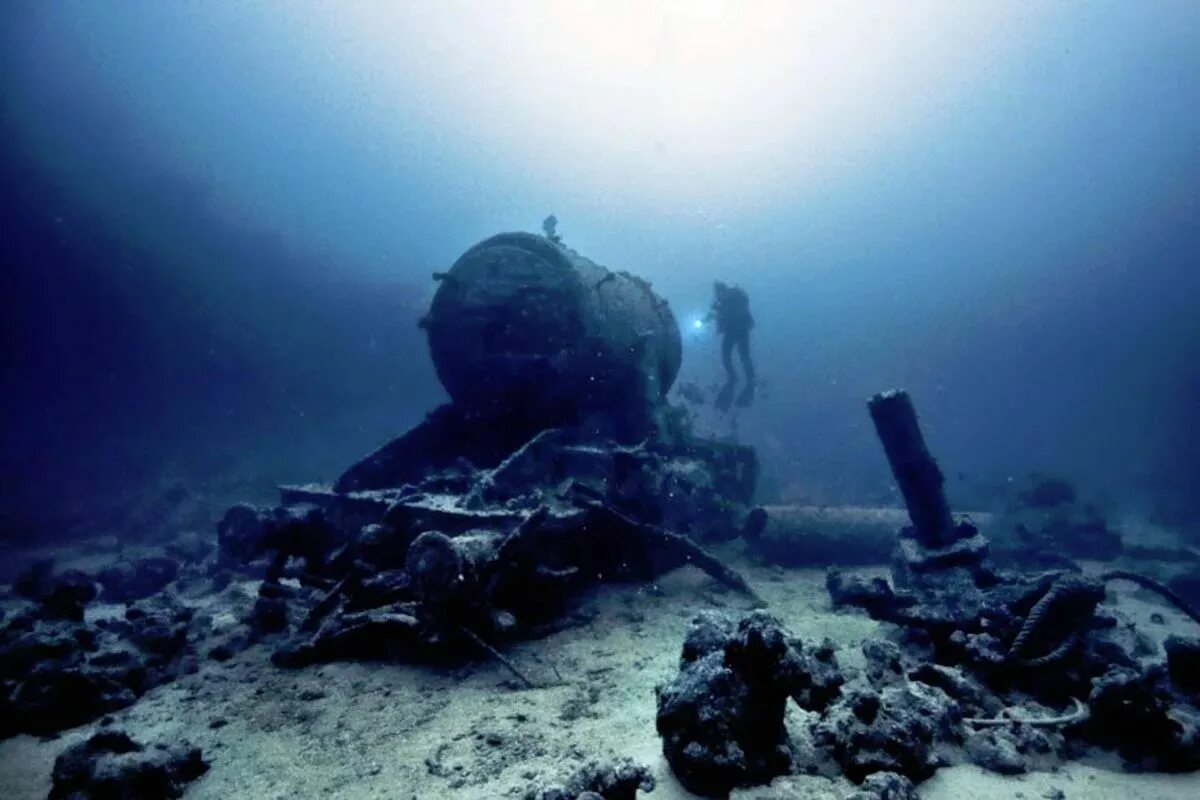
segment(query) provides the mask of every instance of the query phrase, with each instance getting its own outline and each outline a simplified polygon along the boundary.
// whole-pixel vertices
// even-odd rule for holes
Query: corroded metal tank
[[[681,340],[678,325],[666,302],[655,294],[648,283],[625,272],[613,272],[546,237],[524,233],[505,233],[489,238],[466,251],[447,273],[434,275],[441,283],[422,325],[427,331],[431,353],[439,378],[456,405],[494,419],[539,418],[549,427],[592,415],[634,413],[659,405],[674,381],[681,363]]]

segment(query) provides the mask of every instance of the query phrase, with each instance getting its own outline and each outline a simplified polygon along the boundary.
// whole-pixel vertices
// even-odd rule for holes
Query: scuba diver
[[[754,398],[755,372],[749,349],[749,334],[755,323],[750,312],[748,294],[738,286],[731,287],[717,280],[714,284],[714,297],[712,308],[707,317],[709,321],[715,319],[718,332],[722,337],[722,362],[726,372],[726,381],[715,401],[716,407],[722,411],[729,410],[738,378],[733,361],[733,350],[737,349],[744,374],[745,385],[737,398],[737,406],[744,407],[750,405]]]

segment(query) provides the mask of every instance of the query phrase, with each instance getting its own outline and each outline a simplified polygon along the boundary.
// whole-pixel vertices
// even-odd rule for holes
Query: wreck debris
[[[129,706],[151,688],[170,681],[187,669],[191,659],[187,650],[189,635],[198,634],[194,612],[166,595],[127,604],[123,617],[91,621],[62,615],[55,609],[40,605],[5,620],[0,632],[0,738],[22,733],[48,735],[92,721],[105,714]]]
[[[909,521],[904,509],[856,506],[768,505],[753,510],[762,514],[760,527],[742,531],[742,537],[748,542],[750,551],[765,561],[787,567],[838,566],[858,566],[889,563],[896,547],[896,532]],[[988,512],[974,511],[967,514],[972,523],[985,530],[994,523],[994,516]]]
[[[633,553],[643,549],[651,558],[649,577],[668,572],[680,566],[691,565],[699,568],[719,583],[750,598],[758,606],[765,604],[741,575],[697,545],[687,537],[667,531],[650,524],[639,522],[603,502],[592,500],[583,503],[594,514],[592,524],[605,530],[616,540],[618,532],[631,541],[623,549]]]
[[[546,427],[578,424],[590,418],[621,441],[643,438],[654,422],[647,413],[657,410],[678,373],[682,354],[681,336],[673,315],[644,282],[624,272],[612,272],[548,238],[522,232],[494,236],[464,252],[441,283],[422,325],[428,333],[431,355],[441,381],[457,407],[512,426],[533,425],[525,431],[527,437]]]
[[[496,660],[512,673],[527,689],[537,688],[533,681],[527,677],[508,659],[471,630],[460,626],[459,631],[492,658]]]
[[[487,639],[504,640],[556,613],[571,593],[600,581],[648,580],[681,566],[694,565],[759,606],[762,602],[741,576],[686,538],[634,519],[601,501],[574,495],[574,507],[554,513],[550,506],[542,506],[508,534],[483,529],[451,537],[433,530],[420,534],[409,547],[404,571],[382,572],[367,580],[350,576],[315,604],[298,630],[298,638],[283,647],[276,663],[293,666],[340,658],[398,658],[412,660],[449,655],[462,639],[473,645],[464,654],[481,651],[503,664],[528,686],[536,685],[505,659]],[[402,609],[403,624],[390,609]],[[391,647],[380,646],[390,636]]]
[[[1092,715],[1081,731],[1093,742],[1115,750],[1125,759],[1144,768],[1166,771],[1193,771],[1200,768],[1200,710],[1171,683],[1165,665],[1154,663],[1137,667],[1113,666],[1093,681],[1087,703]]]
[[[1200,697],[1200,638],[1192,637],[1169,636],[1164,642],[1169,676],[1174,684],[1184,691]]]
[[[928,451],[921,433],[914,408],[907,393],[900,390],[879,393],[870,399],[868,407],[894,476],[901,491],[914,529],[914,535],[922,546],[929,548],[941,548],[955,542],[954,525],[943,490],[944,478],[936,462]]]
[[[1104,589],[1100,582],[1072,575],[1066,575],[1056,580],[1028,613],[1016,637],[1010,646],[1008,656],[1010,660],[1033,666],[1044,666],[1060,659],[1065,653],[1064,648],[1093,615],[1096,607],[1104,597]],[[1038,657],[1026,658],[1032,642],[1039,639],[1054,643],[1051,651]]]
[[[1127,580],[1135,583],[1158,594],[1194,621],[1200,624],[1200,612],[1186,599],[1167,586],[1147,576],[1127,570],[1113,570],[1105,572],[1099,580],[1106,582],[1112,580]]]
[[[1171,648],[1166,662],[1146,659],[1156,651],[1119,613],[1102,607],[1106,581],[1130,580],[1155,592],[1195,621],[1200,617],[1183,598],[1158,582],[1134,572],[1116,569],[1090,578],[1070,570],[1042,573],[1001,572],[989,566],[987,541],[963,522],[947,527],[949,512],[941,487],[940,474],[920,439],[910,401],[900,392],[874,397],[871,409],[897,479],[902,487],[913,525],[900,532],[891,585],[881,578],[870,581],[831,570],[826,583],[835,606],[859,606],[874,618],[893,623],[907,663],[909,678],[934,682],[959,702],[967,729],[983,729],[968,736],[965,755],[986,768],[1008,773],[1024,771],[1046,754],[1058,751],[1070,736],[1114,749],[1127,758],[1162,769],[1193,769],[1200,765],[1200,707],[1180,669],[1170,670]],[[1068,699],[1074,706],[1068,714],[1024,717],[1015,725],[1012,709],[1031,702],[1059,709]],[[1036,504],[1062,508],[1069,500],[1062,486],[1051,486],[1032,499]],[[1176,663],[1187,652],[1174,645]],[[947,670],[962,670],[956,678]],[[953,733],[943,743],[955,743]]]
[[[953,520],[944,492],[944,478],[937,464],[926,447],[911,400],[905,391],[895,390],[874,395],[867,404],[896,481],[901,490],[912,525],[902,530],[898,542],[896,579],[901,586],[921,582],[926,573],[962,567],[974,572],[980,569],[988,553],[988,542],[968,520]]]
[[[156,800],[182,797],[186,784],[198,778],[209,769],[200,749],[186,742],[148,747],[136,742],[122,731],[104,730],[69,748],[59,755],[54,764],[50,800],[79,800],[111,798],[124,798],[128,800]]]
[[[1035,474],[1030,478],[1029,485],[1017,493],[1002,516],[1003,524],[993,527],[993,554],[999,564],[1024,569],[1078,568],[1075,559],[1098,560],[1112,560],[1122,555],[1126,548],[1120,531],[1113,529],[1099,509],[1093,504],[1078,501],[1073,487],[1064,480]]]
[[[108,602],[127,602],[146,598],[159,593],[177,577],[180,564],[173,559],[164,557],[150,557],[119,562],[101,571],[96,578],[103,588],[103,599]]]
[[[610,272],[546,237],[503,233],[469,249],[444,276],[422,325],[428,333],[431,356],[452,401],[432,412],[422,423],[346,470],[333,486],[282,487],[282,506],[272,509],[232,508],[219,527],[221,560],[225,567],[260,570],[266,577],[254,618],[262,635],[284,630],[290,617],[302,621],[275,654],[276,664],[292,666],[339,658],[437,659],[486,656],[506,666],[525,686],[535,685],[499,652],[506,640],[536,632],[562,613],[578,593],[603,581],[647,581],[690,564],[758,606],[762,602],[742,576],[702,546],[734,538],[743,527],[758,475],[757,458],[749,447],[697,439],[665,398],[679,368],[681,337],[670,309],[645,282],[623,272]],[[324,593],[278,591],[285,575]]]
[[[1032,727],[1054,727],[1074,725],[1084,721],[1090,716],[1086,705],[1077,698],[1072,698],[1072,710],[1059,716],[1038,718],[1029,718],[1018,716],[1014,708],[1006,708],[999,716],[992,718],[964,718],[964,723],[976,727],[990,727],[1016,725],[1024,725]]]

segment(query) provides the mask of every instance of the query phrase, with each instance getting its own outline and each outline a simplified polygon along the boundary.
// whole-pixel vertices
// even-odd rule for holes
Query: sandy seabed
[[[227,662],[206,661],[199,672],[153,690],[134,706],[114,714],[114,726],[147,743],[187,739],[202,748],[211,770],[187,788],[188,800],[335,798],[406,800],[520,798],[533,782],[564,777],[589,759],[624,755],[651,767],[658,784],[650,799],[694,798],[675,781],[662,755],[655,727],[655,686],[674,674],[685,629],[700,610],[716,608],[745,610],[745,599],[722,590],[695,569],[673,573],[655,586],[609,586],[587,597],[579,607],[587,621],[546,638],[514,645],[505,652],[525,673],[546,688],[520,689],[502,666],[486,661],[452,671],[396,664],[334,663],[289,672],[272,666],[267,646],[255,646]],[[936,800],[1083,798],[1099,800],[1191,800],[1200,796],[1200,775],[1127,774],[1112,760],[1070,763],[1055,771],[1013,777],[991,774],[970,765],[943,769],[919,787],[921,797]],[[837,641],[842,664],[861,664],[858,644],[880,627],[861,613],[831,611],[821,572],[737,564],[794,635]],[[90,724],[45,742],[25,735],[0,742],[0,799],[46,798],[55,756],[97,729]],[[821,777],[793,777],[785,785],[734,792],[736,800],[841,799],[853,790],[849,782]],[[1143,599],[1137,590],[1123,584],[1112,587],[1123,610],[1155,638],[1189,630],[1187,618]],[[1163,614],[1165,625],[1150,622],[1151,612]]]

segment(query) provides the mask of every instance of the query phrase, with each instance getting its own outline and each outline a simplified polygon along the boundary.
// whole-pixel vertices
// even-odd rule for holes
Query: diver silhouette
[[[744,372],[745,384],[737,399],[738,407],[746,407],[754,400],[755,372],[750,353],[749,336],[755,322],[750,312],[748,295],[742,288],[715,281],[714,286],[714,300],[707,319],[716,321],[718,333],[722,335],[722,361],[726,374],[726,381],[715,401],[716,407],[722,411],[728,410],[733,400],[738,377],[734,364],[733,353],[736,348]]]

